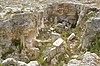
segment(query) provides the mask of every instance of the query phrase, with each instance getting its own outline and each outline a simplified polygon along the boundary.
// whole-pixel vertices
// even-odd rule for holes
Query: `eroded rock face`
[[[47,8],[45,12],[47,17],[47,19],[50,23],[51,22],[57,21],[54,23],[58,22],[56,23],[65,23],[63,24],[67,26],[71,25],[71,27],[75,27],[76,23],[78,19],[78,15],[77,8],[76,9],[75,4],[67,3],[52,3],[54,4],[50,4]]]
[[[37,16],[32,13],[22,13],[20,14],[16,14],[11,17],[11,19],[1,22],[0,23],[0,45],[2,49],[3,53],[2,51],[2,57],[4,60],[7,56],[10,57],[9,54],[13,53],[16,49],[18,49],[18,53],[20,53],[23,49],[28,48],[28,50],[31,46],[32,48],[32,41],[38,34],[38,27],[37,29],[38,25],[37,20]]]

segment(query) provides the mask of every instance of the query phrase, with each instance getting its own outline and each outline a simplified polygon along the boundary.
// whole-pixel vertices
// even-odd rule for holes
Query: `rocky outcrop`
[[[8,58],[2,62],[2,66],[8,66],[12,65],[17,66],[39,66],[39,63],[36,61],[30,61],[28,64],[24,62],[20,61],[16,61],[16,60],[12,58]]]
[[[10,57],[9,54],[13,53],[16,49],[18,52],[18,54],[21,53],[22,50],[28,48],[26,49],[32,48],[32,40],[34,40],[38,34],[38,26],[37,17],[32,13],[22,13],[20,14],[16,14],[12,16],[9,20],[6,20],[2,22],[0,22],[0,46],[2,49],[2,58],[4,59],[8,57],[6,56]],[[15,53],[16,55],[16,52]]]
[[[100,26],[99,28],[100,24],[100,18],[98,17],[93,17],[89,19],[86,23],[86,29],[84,35],[83,33],[82,44],[82,49],[85,49],[91,52],[97,53],[99,55],[100,50],[99,46],[100,48],[100,43],[99,45],[100,41],[98,40],[100,40],[99,36],[100,38],[100,33],[99,35],[100,31]]]
[[[94,40],[96,39],[96,35],[100,30],[99,31],[100,27],[98,26],[100,26],[99,22],[100,18],[98,17],[94,17],[90,19],[86,22],[86,29],[85,34],[83,40],[83,44],[84,46],[82,47],[86,46],[84,47],[89,47],[86,45],[91,45]]]
[[[94,53],[86,52],[82,57],[82,59],[81,60],[73,59],[69,61],[68,66],[99,66],[100,64],[100,57],[99,57]]]

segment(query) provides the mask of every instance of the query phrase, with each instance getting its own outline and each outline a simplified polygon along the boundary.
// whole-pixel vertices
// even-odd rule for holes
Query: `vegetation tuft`
[[[95,53],[100,56],[100,33],[98,31],[95,37],[95,39],[92,43],[91,46],[88,47],[88,51],[93,52],[91,53]]]

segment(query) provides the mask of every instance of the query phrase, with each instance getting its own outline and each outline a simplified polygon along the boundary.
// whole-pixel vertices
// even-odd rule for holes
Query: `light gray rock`
[[[100,21],[99,23],[100,19],[99,17],[92,17],[94,18],[90,18],[90,20],[88,20],[86,24],[86,28],[94,31],[100,31],[100,26],[99,28],[100,24]]]
[[[75,36],[75,34],[73,32],[67,39],[68,41],[73,39]]]
[[[81,62],[80,60],[73,59],[69,61],[68,66],[79,66]]]
[[[39,63],[36,61],[30,61],[27,66],[39,66]]]
[[[99,66],[100,64],[100,58],[96,58],[99,57],[97,55],[95,56],[91,53],[90,52],[86,52],[83,57],[81,64],[83,66]]]
[[[17,66],[27,66],[27,64],[26,63],[21,61],[17,61]],[[9,63],[8,62],[8,64],[9,64]]]
[[[52,31],[56,29],[51,27],[50,30]]]
[[[59,36],[60,38],[60,34],[58,33],[52,32],[52,35]]]
[[[77,57],[78,59],[78,55],[73,55],[72,58],[76,59]]]
[[[96,39],[95,35],[96,37],[96,34],[100,32],[100,18],[98,17],[93,17],[89,19],[86,23],[86,27],[85,30],[86,28],[84,35],[83,33],[82,44],[82,49],[86,48],[87,47],[91,46],[92,42],[94,42],[92,41]]]
[[[69,61],[68,66],[99,66],[100,64],[100,57],[99,57],[94,53],[87,52],[83,55],[82,59],[79,60],[73,59]]]
[[[53,44],[53,46],[58,47],[62,45],[64,41],[62,38],[58,38]]]
[[[17,66],[17,61],[16,60],[12,58],[7,58],[9,59],[4,60],[2,63],[3,66],[5,66],[13,64],[15,66]]]
[[[2,65],[5,66],[13,65],[16,66],[39,66],[39,63],[36,61],[30,61],[28,64],[24,62],[20,61],[16,61],[16,60],[12,58],[8,58],[2,62]]]

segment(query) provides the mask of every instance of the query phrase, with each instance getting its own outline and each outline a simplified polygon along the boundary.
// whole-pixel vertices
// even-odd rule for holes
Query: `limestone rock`
[[[51,27],[50,30],[54,31],[53,30],[55,29]]]
[[[100,64],[100,57],[98,57],[95,53],[86,52],[83,56],[81,60],[79,60],[73,59],[69,61],[68,66],[99,66]],[[94,54],[95,56],[92,55]]]
[[[60,38],[60,34],[58,33],[52,32],[52,35],[59,36]]]
[[[27,66],[39,66],[39,63],[36,61],[30,61]]]
[[[12,65],[17,66],[39,66],[39,63],[36,61],[30,61],[27,65],[27,63],[20,61],[16,61],[16,60],[12,58],[8,58],[2,62],[2,65],[4,66],[8,66]]]
[[[59,38],[52,44],[57,47],[61,46],[61,44],[65,41],[61,38]]]
[[[79,66],[81,62],[80,60],[73,59],[69,61],[68,66]]]
[[[76,59],[77,57],[78,59],[78,55],[73,55],[72,58]]]
[[[98,59],[89,52],[86,52],[83,57],[81,65],[83,66],[87,65],[88,66],[95,66],[95,65],[99,66],[100,64],[100,59]],[[97,55],[97,57],[98,57],[98,56]]]
[[[16,60],[12,58],[7,58],[9,59],[4,60],[2,63],[3,66],[5,66],[13,64],[15,66],[17,66],[17,61]]]
[[[89,46],[91,46],[92,42],[95,42],[93,41],[97,38],[95,38],[97,33],[99,33],[100,31],[100,18],[98,17],[92,17],[94,18],[90,18],[86,23],[86,29],[85,34],[83,34],[82,47],[83,49]]]
[[[27,64],[26,63],[21,61],[17,61],[17,66],[27,66]],[[8,62],[8,64],[9,64],[9,63]]]
[[[67,39],[68,41],[73,39],[75,36],[75,34],[73,32]]]

